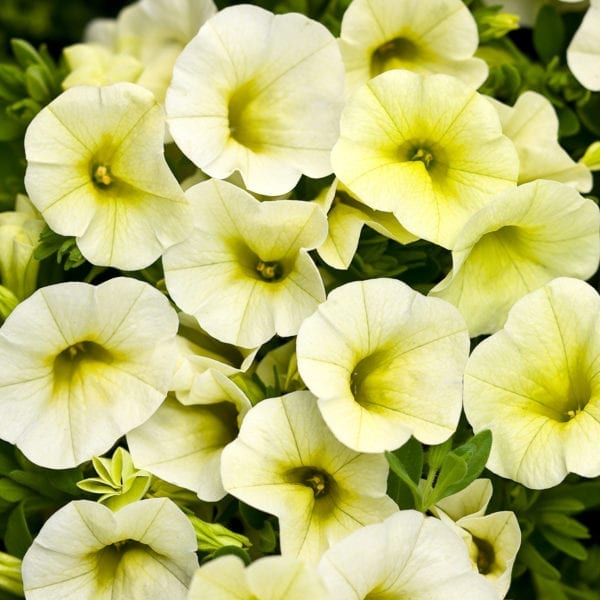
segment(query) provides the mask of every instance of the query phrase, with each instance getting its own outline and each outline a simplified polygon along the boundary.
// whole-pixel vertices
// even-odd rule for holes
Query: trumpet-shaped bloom
[[[450,249],[459,231],[470,216],[490,200],[493,195],[515,185],[519,168],[517,152],[511,141],[502,134],[500,121],[497,113],[485,98],[455,78],[445,75],[423,76],[403,70],[394,70],[379,75],[358,90],[348,102],[342,114],[340,138],[333,149],[332,162],[336,174],[352,193],[373,209],[393,212],[400,223],[413,234]]]
[[[176,143],[193,162],[212,177],[225,178],[237,170],[241,173],[247,189],[270,196],[291,191],[302,174],[317,178],[331,173],[329,153],[339,134],[338,122],[343,98],[344,68],[336,41],[324,26],[297,13],[275,15],[256,6],[242,5],[224,9],[206,23],[177,59],[166,99],[167,114],[171,133]]]
[[[74,236],[82,255],[94,264],[132,270],[144,268],[156,260],[166,248],[186,237],[191,229],[189,207],[182,190],[165,161],[163,150],[164,120],[161,109],[147,90],[130,82],[104,87],[77,86],[64,92],[37,115],[28,127],[25,138],[25,147],[28,164],[25,179],[25,184],[31,200],[51,228],[61,235]]]
[[[464,320],[456,309],[446,302],[422,296],[400,281],[389,279],[375,279],[362,282],[353,282],[335,289],[313,315],[304,321],[297,336],[298,369],[306,385],[319,399],[319,408],[328,426],[339,440],[347,446],[361,452],[380,452],[401,447],[413,434],[419,441],[429,444],[440,444],[454,432],[461,412],[462,392],[462,376],[469,350],[468,334]]]
[[[446,598],[470,600],[498,600],[498,595],[493,586],[474,570],[465,545],[452,529],[437,519],[412,510],[405,510],[396,513],[383,522],[361,528],[331,547],[323,556],[319,564],[319,571],[327,588],[335,600],[364,600],[372,598],[379,600],[397,600],[403,598],[414,600],[426,600],[434,598]]]
[[[521,541],[521,534],[515,514],[509,511],[502,511],[484,515],[485,511],[492,494],[492,485],[489,479],[477,479],[462,491],[442,499],[430,510],[448,526],[454,526],[467,545],[472,560],[478,571],[495,586],[501,598],[504,598],[510,586],[512,569]]]
[[[51,468],[70,468],[105,452],[120,437],[149,418],[162,402],[169,388],[174,365],[174,342],[177,326],[176,314],[162,294],[147,284],[130,278],[115,278],[97,286],[76,282],[61,283],[38,290],[13,311],[0,330],[0,437],[18,446],[28,458],[37,464]]]
[[[221,556],[203,565],[194,575],[187,600],[237,600],[257,598],[261,600],[332,600],[315,568],[297,559],[287,556],[268,556],[255,561],[245,568],[241,559],[236,556]]]
[[[600,296],[590,285],[577,279],[560,278],[518,300],[509,314],[505,327],[479,344],[469,359],[466,369],[464,406],[466,415],[474,430],[490,429],[493,435],[492,450],[486,467],[501,476],[510,478],[532,489],[544,489],[559,484],[570,471],[589,478],[600,476],[600,454],[596,451],[600,429]]]
[[[86,41],[102,45],[113,53],[129,56],[143,66],[136,82],[152,91],[157,101],[162,103],[173,72],[175,61],[187,43],[192,39],[199,29],[217,10],[213,0],[139,0],[121,10],[116,20],[108,19],[97,19],[88,26],[86,33]]]
[[[582,85],[591,91],[600,91],[600,39],[598,35],[600,28],[600,0],[590,0],[590,6],[572,40],[567,50],[567,63],[573,74]]]
[[[586,193],[591,191],[593,182],[591,171],[584,163],[574,161],[558,142],[558,134],[559,122],[552,104],[542,95],[530,90],[520,95],[513,108],[497,100],[491,99],[499,114],[504,134],[514,143],[519,157],[520,163],[518,183],[524,183],[540,179],[554,180],[571,185],[581,192]]]
[[[8,288],[17,299],[22,300],[35,291],[39,262],[32,257],[44,224],[25,196],[18,196],[14,211],[0,212],[0,282],[4,287]]]
[[[130,54],[114,53],[105,47],[98,44],[74,44],[64,49],[63,53],[70,71],[69,75],[62,81],[62,87],[66,89],[78,85],[90,85],[95,86],[108,85],[123,81],[136,82],[143,70],[143,64]]]
[[[317,205],[305,202],[283,200],[261,203],[246,192],[231,184],[216,179],[195,185],[186,192],[193,208],[194,230],[188,239],[170,249],[163,257],[166,285],[173,299],[182,310],[194,316],[208,333],[219,340],[247,348],[254,348],[267,341],[276,333],[282,336],[295,335],[303,319],[312,313],[325,296],[323,284],[319,272],[306,251],[319,245],[326,236],[327,227],[325,215]]]
[[[586,279],[595,273],[600,259],[600,213],[597,206],[592,200],[584,199],[571,187],[552,181],[537,180],[501,194],[471,217],[460,233],[453,250],[453,268],[446,278],[431,290],[430,294],[454,304],[464,316],[472,337],[497,331],[504,323],[511,307],[519,298],[559,276],[568,276]]]
[[[136,466],[144,469],[173,484],[195,491],[201,499],[209,502],[221,500],[226,494],[222,484],[220,467],[223,448],[237,437],[240,423],[251,405],[247,397],[234,383],[221,373],[211,370],[194,385],[190,394],[193,404],[183,405],[173,398],[168,398],[148,421],[127,434],[128,445]]]
[[[279,517],[281,549],[283,555],[297,556],[309,562],[316,562],[328,546],[361,526],[382,520],[397,510],[397,505],[386,495],[387,463],[381,454],[360,454],[345,447],[334,437],[322,419],[313,396],[307,391],[297,391],[281,397],[263,400],[246,414],[238,438],[226,447],[222,455],[222,476],[226,491],[251,505]]]
[[[479,42],[476,22],[464,3],[459,0],[432,0],[425,2],[418,0],[353,0],[344,14],[341,26],[340,45],[347,73],[347,89],[352,91],[380,73],[392,69],[403,69],[427,75],[437,73],[444,73],[455,76],[474,89],[478,88],[486,79],[488,72],[487,65],[483,60],[473,57]]]
[[[132,600],[151,600],[168,597],[173,600],[185,600],[191,578],[199,564],[195,552],[197,546],[193,527],[187,518],[170,499],[156,498],[130,503],[115,513],[101,504],[85,500],[71,502],[52,515],[44,525],[23,559],[22,568],[24,589],[29,600],[79,600],[86,598],[97,600],[127,599]]]
[[[364,225],[368,226],[381,234],[402,244],[410,243],[418,238],[406,230],[391,213],[374,210],[353,197],[341,183],[334,181],[330,187],[323,190],[315,202],[319,204],[327,214],[328,226],[328,236],[321,246],[316,249],[320,257],[329,265],[338,269],[347,269],[350,264],[359,244],[360,235]]]

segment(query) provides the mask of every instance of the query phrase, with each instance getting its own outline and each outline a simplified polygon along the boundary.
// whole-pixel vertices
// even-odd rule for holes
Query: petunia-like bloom
[[[44,223],[29,201],[25,196],[18,195],[14,211],[0,212],[0,283],[9,290],[19,300],[23,300],[35,291],[39,264],[33,257]]]
[[[327,214],[328,226],[328,235],[325,241],[316,249],[320,257],[329,265],[337,269],[347,269],[358,247],[360,236],[362,229],[366,225],[381,234],[402,244],[406,244],[417,240],[418,238],[406,230],[391,213],[374,210],[353,197],[341,183],[334,181],[330,187],[323,190],[315,200]]]
[[[107,451],[118,438],[150,417],[164,399],[170,386],[175,360],[174,343],[177,327],[177,317],[164,295],[148,284],[130,278],[114,278],[96,287],[81,282],[66,282],[40,289],[18,306],[9,316],[0,330],[0,437],[16,445],[33,462],[49,468],[70,468]]]
[[[297,13],[275,15],[256,6],[240,5],[226,8],[210,19],[183,51],[176,62],[166,100],[167,115],[171,134],[179,147],[195,164],[212,177],[226,178],[236,170],[240,172],[248,189],[261,194],[276,195],[291,191],[302,174],[318,179],[331,173],[329,154],[339,134],[339,116],[343,102],[344,68],[335,39],[323,25]]]
[[[423,443],[436,444],[443,442],[455,431],[461,411],[462,395],[462,377],[469,350],[469,341],[465,323],[459,312],[447,302],[423,296],[398,280],[388,279],[374,279],[350,283],[334,289],[317,311],[302,324],[297,339],[298,369],[306,385],[319,399],[318,404],[325,421],[337,438],[348,447],[361,452],[380,452],[397,448],[413,436]]]
[[[491,452],[487,465],[490,470],[533,489],[543,489],[558,485],[570,471],[585,477],[597,477],[600,473],[600,454],[596,451],[600,430],[600,296],[590,285],[577,279],[559,278],[519,300],[510,311],[505,327],[479,344],[470,357],[466,367],[464,407],[467,418],[475,431],[490,429],[493,437]]]
[[[210,561],[199,568],[194,575],[187,600],[241,600],[258,598],[262,600],[332,600],[315,567],[289,556],[266,556],[245,567],[243,561],[237,556],[227,555]]]
[[[425,2],[418,0],[353,0],[345,12],[341,23],[340,46],[347,73],[347,91],[351,92],[370,79],[383,72],[392,69],[403,69],[423,74],[445,73],[457,77],[475,90],[485,81],[489,70],[483,60],[473,57],[479,43],[479,39],[476,22],[471,13],[461,0],[432,0]]]
[[[360,454],[342,445],[332,434],[321,417],[313,395],[305,391],[297,391],[278,398],[269,398],[257,404],[246,414],[238,438],[225,448],[222,455],[222,476],[225,489],[231,494],[254,507],[279,517],[281,549],[282,555],[297,556],[309,562],[316,562],[328,546],[361,526],[379,521],[397,511],[397,506],[386,494],[387,464],[382,454]]]
[[[404,510],[396,513],[381,523],[369,525],[356,531],[331,547],[323,556],[319,564],[319,572],[332,596],[337,600],[364,600],[372,598],[379,600],[397,600],[404,597],[413,600],[428,600],[434,598],[445,598],[469,600],[497,600],[499,596],[491,584],[474,570],[463,541],[452,529],[437,519],[413,510]]]
[[[25,594],[29,600],[79,600],[86,598],[97,600],[125,599],[132,600],[156,600],[167,597],[173,600],[185,600],[191,578],[198,566],[196,553],[197,545],[193,527],[187,518],[170,499],[156,498],[130,503],[115,513],[102,504],[84,500],[74,501],[61,508],[48,519],[23,558],[22,571]]]
[[[107,48],[99,44],[75,44],[64,48],[63,53],[70,73],[62,82],[63,90],[78,85],[90,85],[94,86],[107,85],[125,81],[130,82],[136,82],[143,70],[143,64],[130,54],[112,52]]]
[[[492,495],[492,485],[490,479],[477,479],[464,489],[457,493],[443,499],[429,509],[447,525],[455,527],[457,532],[464,540],[467,545],[471,559],[479,572],[495,586],[501,598],[504,598],[510,586],[512,570],[521,541],[521,534],[518,522],[514,513],[510,511],[501,511],[484,515]]]
[[[147,267],[159,257],[166,248],[184,239],[191,231],[190,210],[183,191],[165,161],[163,144],[164,122],[162,111],[149,91],[137,85],[125,82],[105,87],[77,86],[66,91],[38,113],[27,129],[25,140],[27,166],[25,184],[31,200],[52,230],[64,236],[74,236],[82,255],[93,264],[131,270]]]
[[[135,465],[171,483],[194,491],[203,500],[210,502],[218,501],[226,495],[221,479],[221,455],[224,447],[236,438],[243,418],[251,406],[249,399],[230,379],[218,371],[212,370],[195,381],[188,399],[188,405],[184,405],[169,396],[149,420],[127,434],[127,442]]]
[[[175,61],[187,43],[192,39],[199,29],[217,10],[213,0],[138,0],[120,11],[117,19],[97,19],[91,22],[86,30],[85,37],[87,42],[101,45],[114,54],[121,56],[129,56],[143,67],[136,82],[152,91],[157,101],[163,104],[166,91],[172,76]]]
[[[349,100],[342,114],[340,138],[332,150],[332,162],[336,175],[361,201],[374,209],[393,212],[400,224],[413,234],[450,249],[459,231],[470,216],[490,200],[492,196],[516,184],[519,166],[517,153],[511,141],[503,135],[498,114],[485,98],[455,78],[445,75],[424,76],[401,70],[393,70],[381,74],[359,89]]]
[[[504,133],[515,145],[520,161],[518,183],[520,184],[540,179],[547,179],[561,182],[574,186],[579,192],[586,193],[591,191],[593,183],[591,171],[583,162],[575,162],[558,142],[559,121],[552,104],[542,95],[532,91],[527,91],[520,95],[513,108],[491,97],[490,100],[498,111]]]
[[[166,286],[173,299],[180,308],[195,317],[206,332],[221,341],[247,348],[255,348],[277,334],[283,336],[295,335],[303,319],[312,313],[325,296],[322,278],[307,252],[320,244],[326,236],[327,226],[325,215],[315,203],[284,200],[260,203],[244,190],[226,182],[211,180],[189,188],[186,194],[193,208],[194,228],[188,239],[168,250],[163,257]]]
[[[590,0],[590,5],[579,27],[567,48],[567,64],[578,81],[586,88],[593,91],[600,91],[600,38],[597,33],[600,29],[600,0]]]
[[[460,233],[453,249],[453,268],[446,278],[432,289],[430,294],[452,303],[460,310],[468,325],[471,337],[495,332],[502,327],[513,304],[521,297],[560,276],[567,276],[588,279],[597,271],[600,258],[600,213],[596,204],[591,200],[582,198],[572,187],[553,181],[537,180],[499,195],[471,217]]]

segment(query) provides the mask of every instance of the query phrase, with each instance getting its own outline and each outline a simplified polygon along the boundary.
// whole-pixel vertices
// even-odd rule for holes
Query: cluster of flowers
[[[211,0],[142,0],[123,10],[117,19],[92,22],[85,42],[64,50],[70,70],[62,94],[40,111],[26,131],[26,191],[14,211],[0,214],[0,270],[6,318],[0,330],[0,438],[16,445],[31,462],[50,469],[68,469],[92,460],[106,481],[114,464],[129,464],[130,493],[68,503],[48,519],[24,557],[22,572],[26,598],[273,598],[501,598],[506,594],[521,535],[514,513],[485,513],[492,493],[490,480],[480,479],[429,507],[433,516],[400,508],[386,493],[388,466],[384,452],[402,447],[411,437],[431,447],[451,439],[463,411],[474,432],[492,431],[488,470],[536,490],[555,486],[569,474],[600,476],[600,296],[588,283],[600,261],[600,213],[595,202],[580,195],[592,190],[592,173],[559,146],[557,114],[544,96],[526,91],[512,107],[476,92],[489,73],[485,61],[475,57],[479,34],[473,16],[460,0],[353,0],[345,13],[339,40],[319,23],[297,13],[276,15],[250,4],[217,10]],[[204,502],[217,502],[229,494],[279,519],[281,556],[263,557],[245,568],[240,558],[224,555],[199,567],[193,521],[169,498],[146,497],[149,474],[195,493]],[[451,272],[425,295],[392,277],[351,282],[329,291],[314,258],[340,271],[350,267],[364,224],[401,245],[423,239],[452,253]],[[33,254],[45,224],[58,235],[73,237],[85,260],[116,275],[97,285],[71,280],[35,290],[38,266]],[[198,171],[179,182],[165,160],[164,145],[174,143]],[[290,199],[301,177],[320,178],[336,174],[317,198]],[[279,394],[257,402],[238,376],[252,372]],[[127,273],[146,269],[161,259],[165,285],[154,286]],[[290,339],[256,361],[262,346],[277,336]],[[128,453],[98,459],[121,440]],[[81,483],[89,492],[102,489],[101,478]],[[470,338],[488,336],[470,354]]]

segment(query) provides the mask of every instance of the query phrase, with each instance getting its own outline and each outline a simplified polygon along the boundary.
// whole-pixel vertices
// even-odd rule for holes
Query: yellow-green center
[[[376,49],[371,56],[370,73],[372,77],[390,69],[405,68],[416,60],[419,54],[419,49],[417,45],[409,39],[402,37],[398,37],[387,42]]]
[[[315,467],[308,466],[294,469],[289,473],[291,481],[305,486],[311,488],[315,499],[320,499],[327,495],[331,492],[332,480],[330,476],[325,472]]]
[[[489,574],[493,570],[493,566],[495,561],[495,552],[493,546],[486,540],[473,536],[472,539],[477,549],[478,553],[476,562],[479,573],[483,575]]]
[[[410,157],[410,161],[420,161],[424,164],[427,169],[429,169],[434,159],[432,152],[428,149],[423,147],[419,147],[415,149]]]
[[[256,265],[256,270],[259,274],[262,279],[268,282],[279,281],[283,276],[284,271],[283,267],[280,262],[276,261],[263,261],[259,259]]]
[[[92,168],[92,180],[95,186],[102,189],[105,189],[111,186],[114,182],[112,174],[109,166],[100,162],[99,164],[95,164]]]
[[[85,362],[92,362],[108,364],[112,362],[113,358],[112,354],[100,345],[92,341],[83,340],[67,347],[54,358],[54,371],[56,380],[70,380],[74,372]]]

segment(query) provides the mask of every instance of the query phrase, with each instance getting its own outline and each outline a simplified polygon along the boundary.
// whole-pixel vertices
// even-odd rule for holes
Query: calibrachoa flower
[[[15,211],[0,212],[0,283],[14,294],[15,298],[22,300],[35,291],[39,262],[32,257],[44,224],[38,214],[25,196],[18,196],[16,202]]]
[[[468,325],[471,337],[495,332],[503,326],[510,308],[520,297],[559,276],[568,276],[586,279],[596,272],[600,258],[600,213],[596,204],[591,200],[582,198],[571,186],[551,181],[537,180],[499,195],[471,217],[458,236],[453,252],[453,268],[446,278],[432,289],[430,294],[452,303],[460,310]]]
[[[173,600],[185,600],[192,575],[198,566],[196,537],[192,526],[188,519],[171,500],[162,498],[144,500],[129,504],[115,513],[102,504],[84,500],[71,502],[50,517],[23,558],[22,571],[25,594],[28,600],[80,600],[84,598],[99,600],[125,599],[130,600],[156,600],[167,597]]]
[[[169,482],[195,491],[202,500],[211,502],[221,500],[226,494],[221,481],[221,455],[224,447],[236,438],[243,418],[251,406],[249,399],[231,380],[221,373],[212,370],[193,387],[186,406],[169,397],[148,421],[127,434],[127,442],[135,464]]]
[[[316,249],[320,257],[329,265],[338,269],[344,269],[348,268],[357,249],[362,229],[366,225],[381,234],[400,243],[406,244],[419,239],[406,230],[391,213],[374,210],[353,197],[341,183],[334,181],[330,187],[323,190],[315,200],[327,214],[328,226],[328,235],[325,241]]]
[[[319,564],[319,571],[334,600],[365,600],[371,598],[383,600],[395,600],[408,597],[412,600],[425,600],[443,598],[470,600],[497,600],[499,596],[491,584],[474,570],[463,541],[452,529],[437,519],[412,510],[405,510],[396,513],[381,523],[369,525],[356,531],[331,547],[323,556]]]
[[[249,348],[255,348],[277,334],[283,336],[295,335],[303,319],[312,313],[325,296],[321,276],[307,251],[319,245],[326,236],[327,228],[325,215],[315,203],[281,200],[261,203],[243,190],[226,182],[211,180],[194,186],[185,192],[192,205],[195,226],[190,237],[167,251],[163,258],[166,285],[173,299],[182,310],[193,315],[208,333],[221,341]]]
[[[237,600],[257,598],[261,600],[332,600],[315,568],[297,559],[287,556],[269,556],[261,558],[246,567],[240,558],[231,555],[220,557],[201,566],[194,575],[187,600]]]
[[[485,98],[455,78],[445,75],[423,76],[400,69],[381,74],[359,89],[348,102],[342,114],[340,139],[332,150],[332,163],[336,174],[352,193],[373,209],[393,212],[401,224],[412,233],[447,248],[451,248],[459,231],[469,217],[490,200],[493,195],[514,186],[517,180],[519,163],[514,145],[502,133],[498,114]]]
[[[72,467],[103,453],[121,436],[149,418],[162,402],[169,388],[175,360],[174,341],[177,328],[176,314],[162,294],[148,284],[130,278],[114,278],[96,287],[80,282],[61,283],[38,290],[13,311],[0,330],[0,437],[18,446],[29,459],[40,465],[52,468]]]
[[[242,424],[238,438],[225,448],[222,455],[222,476],[225,489],[231,494],[254,507],[279,517],[281,549],[282,555],[297,556],[309,562],[316,562],[328,546],[363,525],[380,521],[396,511],[398,506],[386,495],[388,465],[382,454],[360,454],[345,447],[333,436],[320,415],[314,396],[307,391],[297,391],[281,397],[263,400],[248,412]]]
[[[158,101],[162,103],[172,75],[175,61],[187,43],[194,37],[201,25],[207,21],[217,10],[213,0],[139,0],[121,10],[116,20],[108,19],[98,19],[91,22],[86,31],[86,41],[102,45],[108,50],[118,55],[128,55],[137,60],[143,67],[136,82],[152,91]]]
[[[586,13],[567,50],[567,62],[574,75],[583,86],[592,91],[600,91],[600,38],[597,34],[600,30],[600,0],[590,0],[590,6]]]
[[[559,121],[553,106],[544,96],[532,91],[527,91],[520,95],[513,107],[492,99],[499,114],[504,134],[515,144],[520,163],[518,183],[524,183],[540,179],[548,179],[562,182],[571,185],[581,192],[586,193],[592,189],[593,179],[590,169],[581,162],[575,162],[559,144],[558,139]]]
[[[162,111],[148,90],[128,82],[105,87],[77,86],[66,91],[47,106],[35,117],[26,132],[25,147],[28,164],[24,182],[31,200],[52,230],[64,236],[76,236],[77,245],[85,258],[94,264],[132,270],[144,268],[156,260],[166,248],[185,238],[191,230],[189,207],[182,190],[165,161],[163,145],[164,120]]]
[[[335,289],[313,315],[304,321],[297,336],[298,369],[307,386],[318,398],[318,404],[325,421],[337,438],[348,447],[363,452],[380,452],[400,447],[413,435],[422,443],[435,444],[443,442],[455,431],[461,411],[463,370],[469,351],[469,338],[464,320],[456,309],[447,302],[421,295],[402,282],[391,279],[374,279],[362,282],[353,282]]]
[[[570,471],[588,478],[600,476],[600,455],[597,451],[597,440],[600,433],[600,371],[597,366],[600,359],[600,296],[590,285],[577,279],[559,278],[519,300],[510,312],[504,328],[479,344],[469,359],[465,375],[465,413],[474,430],[490,429],[493,436],[492,449],[487,465],[490,470],[533,489],[543,489],[558,485]]]
[[[352,91],[376,75],[391,69],[404,69],[424,74],[445,73],[459,78],[474,89],[478,88],[486,79],[488,72],[487,64],[482,60],[473,57],[479,41],[476,23],[471,13],[461,0],[430,0],[426,3],[419,0],[354,0],[345,11],[341,25],[340,46],[346,68],[348,91]]]
[[[236,170],[240,172],[248,189],[263,194],[276,195],[288,192],[295,186],[302,173],[315,178],[331,174],[329,153],[339,134],[338,121],[343,100],[344,68],[335,39],[323,25],[302,15],[294,13],[275,15],[256,6],[243,5],[225,8],[207,22],[178,58],[166,99],[167,114],[171,133],[176,143],[193,162],[212,177],[225,178]]]
[[[492,487],[490,479],[477,479],[462,491],[442,499],[430,510],[447,525],[456,527],[458,534],[462,536],[469,549],[470,556],[478,571],[495,586],[500,596],[504,598],[510,586],[512,569],[521,541],[521,534],[516,516],[512,511],[501,511],[485,515],[486,508],[492,495]]]

